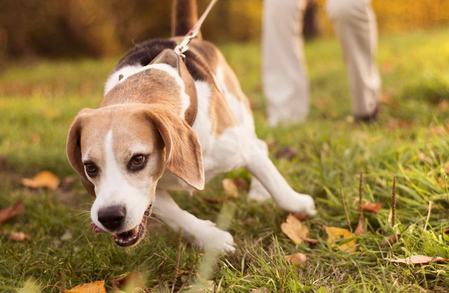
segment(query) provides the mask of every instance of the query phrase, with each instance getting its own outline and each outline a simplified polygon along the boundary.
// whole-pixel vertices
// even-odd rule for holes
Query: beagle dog
[[[98,109],[84,109],[79,112],[70,128],[67,141],[67,154],[70,164],[80,176],[87,191],[96,197],[91,212],[93,231],[111,233],[116,244],[122,247],[129,247],[137,244],[144,237],[146,220],[153,209],[155,215],[173,230],[183,229],[183,235],[193,243],[205,249],[219,249],[225,252],[234,252],[234,241],[231,234],[216,227],[213,222],[199,219],[179,207],[171,197],[168,191],[181,190],[187,191],[202,190],[207,182],[219,174],[243,167],[253,175],[248,198],[260,201],[271,197],[280,209],[290,212],[301,212],[311,216],[316,213],[313,199],[308,195],[298,193],[292,189],[270,160],[265,142],[257,138],[249,101],[243,92],[235,75],[218,49],[210,43],[199,38],[193,40],[183,59],[173,50],[197,20],[195,0],[179,0],[174,3],[173,38],[150,40],[136,46],[121,59],[106,82],[103,100]]]

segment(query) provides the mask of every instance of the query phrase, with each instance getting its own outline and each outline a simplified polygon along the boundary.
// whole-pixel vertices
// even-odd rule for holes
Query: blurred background
[[[141,0],[99,0],[93,1],[71,0],[0,0],[0,61],[9,58],[31,58],[44,57],[53,58],[82,56],[103,57],[119,54],[139,42],[152,37],[168,37],[170,33],[170,23],[171,1]],[[230,41],[237,42],[259,41],[261,32],[262,0],[222,0],[217,4],[203,29],[205,38],[217,43]],[[449,0],[423,0],[419,1],[401,0],[373,0],[373,6],[377,16],[380,33],[400,32],[416,29],[425,29],[447,25],[449,21]],[[308,10],[306,17],[305,33],[307,37],[327,36],[332,34],[332,28],[324,12],[324,0],[309,0]],[[201,14],[209,0],[199,0],[199,9]]]

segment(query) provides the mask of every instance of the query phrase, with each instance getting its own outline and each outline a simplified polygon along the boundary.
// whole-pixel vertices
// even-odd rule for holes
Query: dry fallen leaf
[[[136,271],[129,273],[120,275],[119,277],[110,281],[112,286],[115,290],[122,290],[128,292],[133,292],[133,290],[137,288],[144,289],[146,288],[141,275],[138,271]]]
[[[421,255],[414,255],[404,259],[394,259],[386,258],[386,260],[397,263],[410,264],[427,264],[433,262],[449,262],[449,259],[444,258],[440,257],[433,257]]]
[[[31,237],[22,232],[13,232],[8,235],[8,239],[13,241],[22,242],[27,241],[31,241]]]
[[[96,282],[79,285],[69,290],[66,289],[65,292],[68,293],[106,293],[105,288],[105,282],[103,281],[96,281]]]
[[[225,192],[225,193],[228,197],[237,198],[238,198],[239,192],[238,194],[238,189],[233,180],[228,178],[227,178],[222,181],[223,188]]]
[[[252,290],[250,293],[270,293],[270,290],[264,287],[262,288],[260,288]]]
[[[275,157],[278,159],[283,158],[289,161],[293,160],[298,154],[297,150],[291,147],[282,147],[276,152]]]
[[[293,214],[294,217],[298,219],[298,220],[302,222],[306,220],[307,219],[307,215],[304,214],[299,212],[297,212]]]
[[[248,183],[245,179],[241,178],[234,178],[233,181],[239,191],[243,191],[247,189],[248,187]]]
[[[379,213],[383,205],[383,203],[363,203],[362,206],[362,211],[364,212],[368,212],[375,213],[375,214]]]
[[[23,212],[25,208],[23,201],[20,199],[16,201],[12,206],[4,208],[5,209],[0,210],[0,226],[5,222],[19,214]]]
[[[365,218],[363,214],[363,212],[361,212],[359,219],[358,224],[354,232],[354,235],[361,235],[365,234]]]
[[[55,175],[52,173],[48,171],[43,171],[39,173],[32,179],[28,179],[26,178],[22,179],[21,183],[25,186],[33,188],[47,188],[52,190],[56,190],[60,183],[60,179]]]
[[[285,257],[287,261],[293,264],[297,264],[300,265],[306,262],[307,260],[307,256],[302,253],[297,253],[290,255],[286,255]]]
[[[344,251],[355,252],[357,249],[355,239],[340,245],[338,244],[339,240],[344,239],[348,239],[353,237],[356,236],[349,231],[349,230],[341,228],[333,227],[325,227],[326,233],[328,234],[328,238],[327,242],[333,247],[340,247],[340,249]]]
[[[318,244],[318,240],[316,239],[306,237],[302,239],[304,240],[303,241],[312,245],[314,245]]]
[[[200,199],[202,200],[202,201],[209,204],[218,204],[224,201],[223,200],[222,198],[214,198],[204,197]]]
[[[418,154],[418,159],[420,163],[427,163],[432,164],[433,162],[433,160],[424,153],[425,152],[419,151]]]
[[[287,217],[286,222],[282,223],[281,225],[281,229],[283,232],[285,234],[294,242],[298,244],[302,243],[302,242],[307,236],[309,231],[307,226],[303,225],[297,218],[290,214]]]

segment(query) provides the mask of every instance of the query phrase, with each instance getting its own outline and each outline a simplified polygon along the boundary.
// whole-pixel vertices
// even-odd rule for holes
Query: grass
[[[347,80],[337,40],[323,39],[307,44],[306,52],[312,90],[312,106],[310,119],[303,124],[273,129],[266,126],[260,75],[260,47],[256,44],[228,44],[220,46],[252,101],[259,137],[277,142],[270,154],[282,174],[296,190],[310,194],[316,199],[318,214],[304,223],[310,227],[310,237],[318,239],[317,246],[296,245],[281,232],[280,227],[286,215],[269,202],[263,204],[247,203],[245,191],[236,199],[214,204],[206,204],[201,198],[225,198],[220,181],[225,177],[250,177],[246,171],[240,170],[222,176],[211,182],[201,194],[189,197],[182,193],[175,194],[178,204],[199,217],[215,221],[224,214],[231,215],[229,229],[238,244],[237,252],[233,255],[209,258],[185,241],[181,241],[178,288],[188,275],[194,262],[194,272],[202,272],[203,279],[213,279],[216,292],[247,292],[264,286],[272,292],[426,292],[448,292],[449,284],[448,265],[443,263],[424,265],[399,265],[388,262],[384,258],[402,258],[417,254],[449,258],[449,237],[442,232],[449,227],[449,195],[447,181],[449,169],[449,138],[446,126],[449,119],[449,77],[447,69],[449,62],[449,29],[436,30],[385,36],[380,38],[379,63],[383,82],[382,107],[379,122],[372,125],[359,125],[352,122]],[[32,236],[32,242],[17,243],[0,236],[0,292],[12,292],[19,288],[46,287],[45,292],[58,292],[64,279],[68,289],[80,283],[111,279],[139,267],[149,288],[160,286],[171,288],[177,263],[178,235],[156,223],[142,244],[133,249],[119,249],[107,235],[95,235],[91,232],[88,212],[92,199],[83,189],[78,178],[72,187],[53,191],[31,191],[21,186],[20,178],[33,176],[40,170],[50,170],[62,178],[75,175],[65,158],[65,136],[73,118],[82,107],[95,107],[99,104],[105,78],[116,62],[116,58],[104,60],[55,61],[8,67],[0,77],[0,153],[4,156],[0,173],[0,208],[10,205],[21,197],[27,206],[25,212],[3,226],[3,231],[22,231]],[[357,237],[357,252],[347,253],[333,249],[328,243],[323,226],[347,227],[340,196],[340,187],[344,193],[353,230],[357,223],[358,180],[360,172],[364,173],[364,201],[385,203],[380,214],[366,214],[367,233]],[[397,223],[393,228],[389,221],[392,180],[397,175]],[[302,252],[308,256],[308,262],[300,267],[288,265],[283,255]],[[277,150],[286,145],[298,150],[299,156],[291,161],[273,157]],[[402,234],[401,240],[389,247],[381,248],[380,243],[399,230]],[[427,211],[431,200],[433,209]]]

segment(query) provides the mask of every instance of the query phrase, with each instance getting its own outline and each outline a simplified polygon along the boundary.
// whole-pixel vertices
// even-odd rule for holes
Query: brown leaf
[[[239,194],[238,189],[233,180],[228,178],[227,178],[222,181],[223,188],[227,196],[233,198],[238,198]]]
[[[395,243],[400,240],[401,236],[402,235],[398,234],[396,235],[392,235],[385,241],[381,243],[380,244],[381,247],[387,247],[394,244]]]
[[[22,232],[13,232],[8,235],[8,239],[13,241],[22,242],[27,241],[31,241],[31,237]]]
[[[40,136],[36,134],[37,135],[32,135],[31,138],[31,140],[34,142],[32,143],[39,144],[41,140]]]
[[[338,247],[342,250],[344,251],[355,252],[357,249],[355,240],[352,240],[343,244],[339,245],[340,240],[345,239],[353,238],[355,235],[350,232],[349,230],[341,228],[335,227],[325,227],[326,233],[328,234],[328,238],[327,242],[333,247]]]
[[[408,128],[410,127],[412,123],[408,121],[401,120],[392,118],[390,118],[387,120],[387,124],[389,127],[394,129],[399,128],[401,129]]]
[[[55,175],[52,173],[48,171],[43,171],[39,173],[32,179],[27,179],[25,178],[21,181],[23,185],[28,187],[35,188],[47,188],[52,190],[56,190],[60,183],[60,179]]]
[[[218,204],[224,201],[223,200],[222,198],[212,198],[204,197],[200,199],[202,200],[202,201],[206,203],[213,204]]]
[[[355,231],[354,230],[354,235],[361,235],[365,234],[365,218],[363,214],[364,213],[361,213],[359,219],[358,224]]]
[[[248,182],[245,179],[241,178],[234,178],[233,181],[239,191],[242,191],[247,190],[248,186]]]
[[[449,234],[449,228],[448,228],[444,230],[445,235],[446,234]]]
[[[447,125],[443,128],[439,126],[435,126],[430,129],[430,130],[433,135],[437,136],[441,136],[446,135],[449,130]]]
[[[287,217],[286,222],[282,223],[281,225],[281,229],[283,232],[285,234],[294,242],[298,244],[302,243],[303,239],[307,237],[309,232],[308,227],[302,224],[297,218],[290,214]]]
[[[297,150],[291,147],[282,147],[276,152],[275,157],[278,159],[283,158],[289,161],[293,160],[298,154]]]
[[[136,288],[144,289],[146,288],[141,275],[139,271],[135,271],[130,273],[120,275],[118,278],[110,280],[111,284],[115,291],[116,290],[121,290],[127,292],[133,292]]]
[[[106,293],[105,287],[105,281],[96,281],[96,282],[84,284],[79,285],[69,290],[65,290],[66,293]]]
[[[443,111],[447,109],[448,109],[449,105],[448,101],[445,100],[441,102],[437,105],[437,110],[439,111]]]
[[[293,264],[301,265],[307,261],[307,256],[302,253],[297,253],[290,255],[286,255],[285,257],[287,261]]]
[[[316,239],[306,237],[302,239],[304,240],[303,241],[308,243],[314,245],[318,244],[318,240]]]
[[[432,262],[449,262],[449,259],[444,258],[440,257],[433,257],[421,255],[414,255],[404,259],[394,259],[386,258],[386,260],[397,263],[410,264],[428,264]]]
[[[369,212],[377,214],[379,213],[383,205],[383,203],[363,203],[362,206],[362,211],[365,212]]]
[[[60,184],[60,188],[64,190],[69,190],[73,185],[76,181],[75,177],[71,176],[63,178],[63,179]]]
[[[426,163],[424,162],[432,164],[433,162],[433,160],[424,153],[425,152],[419,151],[418,154],[418,159],[420,163]]]
[[[5,209],[0,210],[0,226],[4,223],[10,219],[23,212],[25,208],[23,201],[20,199],[18,199],[12,206],[4,208]]]
[[[294,217],[298,219],[298,220],[302,222],[306,220],[307,219],[307,215],[304,214],[299,212],[297,212],[293,214]]]
[[[250,292],[251,293],[270,293],[270,290],[264,287],[256,289],[255,289]]]

